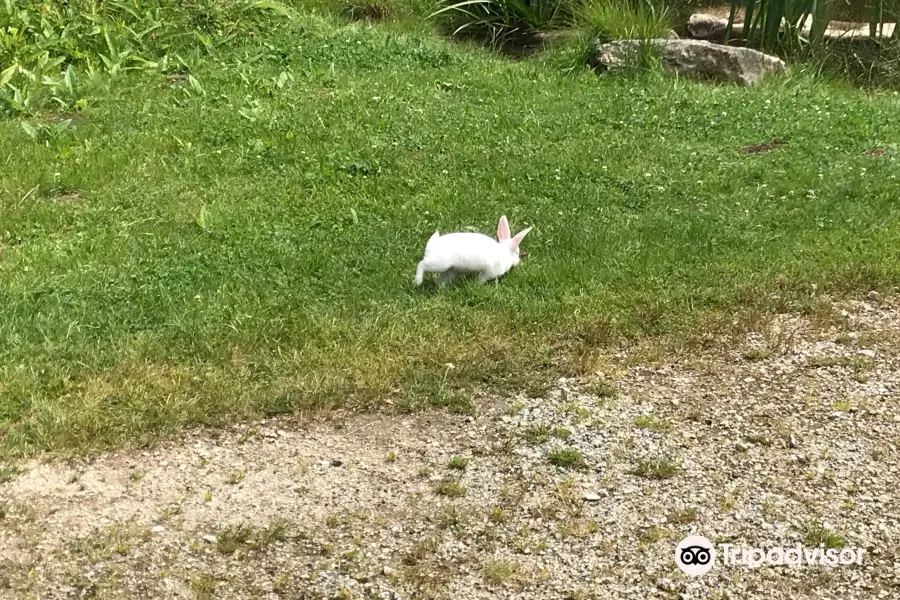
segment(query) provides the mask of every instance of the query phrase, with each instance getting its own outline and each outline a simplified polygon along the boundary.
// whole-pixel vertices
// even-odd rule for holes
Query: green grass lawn
[[[447,42],[423,28],[353,24],[301,10],[297,17],[197,56],[189,63],[198,87],[177,76],[125,74],[96,89],[79,122],[63,132],[30,138],[17,118],[0,121],[0,451],[9,456],[43,450],[68,451],[141,443],[189,424],[212,423],[323,406],[412,408],[430,403],[465,409],[469,389],[521,389],[530,379],[573,368],[578,358],[618,340],[650,335],[693,337],[743,314],[808,307],[822,293],[841,295],[900,283],[900,210],[897,175],[900,152],[900,102],[894,93],[869,94],[795,73],[752,90],[704,85],[650,75],[601,78],[583,69],[566,69],[577,49],[567,48],[515,63],[472,47]],[[523,246],[529,255],[498,285],[412,288],[415,265],[430,234],[469,227],[491,234],[501,213],[508,215],[514,231],[535,225]],[[743,154],[740,147],[785,136],[791,143],[768,153]]]

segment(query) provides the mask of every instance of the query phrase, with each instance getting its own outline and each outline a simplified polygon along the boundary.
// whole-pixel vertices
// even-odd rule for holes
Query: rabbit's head
[[[509,250],[512,256],[512,266],[517,265],[524,252],[520,250],[520,244],[524,237],[531,231],[532,227],[529,227],[512,237],[511,236],[510,228],[505,215],[500,218],[498,225],[497,234],[498,242],[503,246]]]

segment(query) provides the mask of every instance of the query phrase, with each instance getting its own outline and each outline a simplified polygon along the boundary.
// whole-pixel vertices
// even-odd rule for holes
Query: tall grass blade
[[[737,11],[739,4],[738,0],[731,0],[728,21],[726,28],[725,37],[726,41],[730,40],[732,35],[734,23],[736,16]]]
[[[753,26],[753,22],[754,10],[757,0],[746,0],[745,9],[743,37],[748,40],[755,38],[755,32]]]
[[[813,48],[817,50],[822,48],[824,40],[824,34],[828,24],[828,20],[826,10],[826,0],[813,0],[813,7],[812,11],[813,17],[810,40]]]
[[[783,2],[779,0],[770,0],[766,2],[765,21],[763,36],[763,46],[770,49],[777,47],[779,44],[779,35],[783,18]]]

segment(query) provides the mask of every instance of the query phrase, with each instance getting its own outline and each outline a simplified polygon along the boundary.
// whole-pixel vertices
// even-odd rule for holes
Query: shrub
[[[579,23],[594,40],[605,41],[624,39],[638,39],[643,40],[667,37],[672,29],[675,13],[669,4],[647,0],[594,0],[584,3],[579,12]]]
[[[729,22],[729,30],[740,12],[745,26],[741,35],[754,45],[770,50],[778,50],[784,53],[795,53],[809,44],[816,48],[824,46],[825,39],[824,34],[832,19],[840,15],[867,20],[871,34],[879,30],[882,24],[896,19],[896,14],[888,9],[886,0],[874,0],[867,4],[868,10],[858,5],[849,13],[846,8],[851,4],[832,0],[733,0]],[[803,28],[810,17],[812,21],[808,30]]]
[[[515,36],[523,36],[564,26],[571,23],[577,11],[578,0],[463,0],[449,4],[431,14],[431,17],[442,16],[447,19],[455,35],[463,32],[481,36],[488,35],[493,41],[502,41]]]

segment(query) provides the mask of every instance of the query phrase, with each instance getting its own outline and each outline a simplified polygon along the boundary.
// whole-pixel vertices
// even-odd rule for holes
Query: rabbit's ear
[[[534,227],[529,227],[524,230],[520,232],[512,239],[511,247],[516,249],[523,239]]]
[[[506,217],[505,215],[501,217],[498,226],[497,233],[498,241],[502,242],[510,239],[510,228]]]

